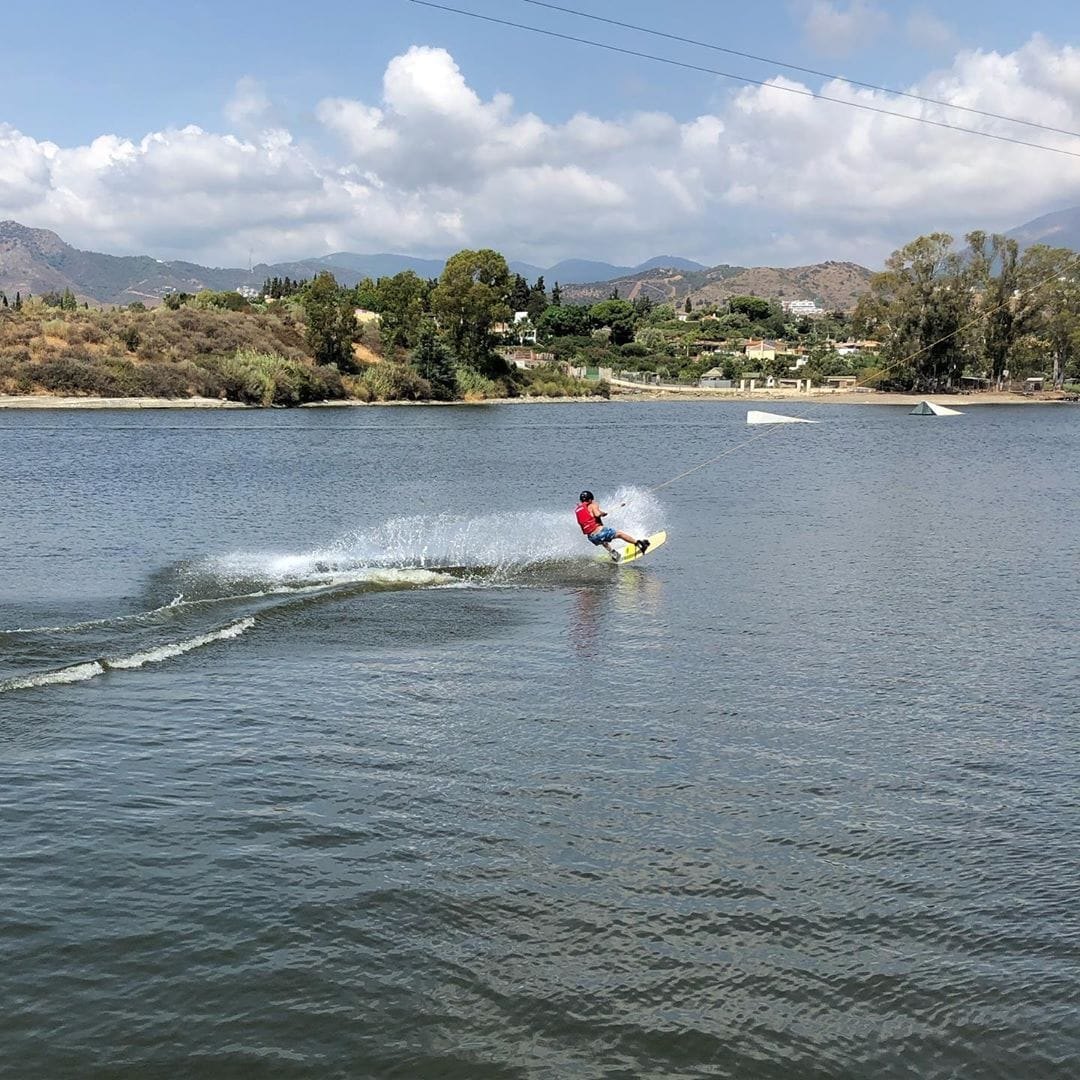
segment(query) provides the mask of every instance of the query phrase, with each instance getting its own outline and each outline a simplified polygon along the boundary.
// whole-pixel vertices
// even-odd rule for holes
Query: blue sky
[[[0,217],[55,230],[81,247],[222,262],[299,257],[341,248],[439,254],[481,242],[540,264],[575,255],[631,262],[665,252],[718,262],[791,264],[831,257],[878,262],[895,246],[928,229],[1006,228],[1044,211],[1080,203],[1080,160],[860,114],[848,109],[538,36],[394,0],[313,5],[310,19],[297,4],[194,3],[16,5],[6,13],[0,57],[5,75],[0,111]],[[902,87],[1080,131],[1080,28],[1071,2],[981,5],[970,0],[769,0],[755,4],[691,0],[668,6],[634,0],[579,0],[566,6],[881,85]],[[453,6],[769,80],[821,92],[823,80],[578,19],[517,0],[447,0]],[[928,109],[924,113],[1077,149],[1080,142]],[[885,108],[913,109],[879,94],[860,99]]]

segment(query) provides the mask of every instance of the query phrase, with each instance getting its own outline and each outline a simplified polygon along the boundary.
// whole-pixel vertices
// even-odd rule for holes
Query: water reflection
[[[629,566],[620,569],[604,579],[581,586],[574,591],[569,637],[574,650],[580,657],[591,660],[597,657],[603,638],[603,627],[607,616],[613,613],[641,620],[643,632],[655,633],[658,623],[656,617],[663,605],[663,583],[644,568]]]

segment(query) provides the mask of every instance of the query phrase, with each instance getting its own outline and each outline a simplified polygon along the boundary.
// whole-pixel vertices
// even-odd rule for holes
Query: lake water
[[[0,412],[0,1074],[15,1077],[791,1078],[1075,1077],[1080,1067],[1080,637],[1080,410],[1067,406],[980,407],[954,418],[910,417],[902,407],[802,406],[820,425],[746,428],[745,407],[709,402],[217,412]],[[591,487],[629,531],[669,530],[667,546],[622,569],[594,561],[571,516],[580,487]],[[730,449],[731,453],[655,492],[648,489]]]

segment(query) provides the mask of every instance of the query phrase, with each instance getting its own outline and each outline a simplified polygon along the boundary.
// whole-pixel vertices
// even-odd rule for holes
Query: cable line
[[[826,79],[842,81],[855,86],[988,118],[1026,126],[1057,134],[1080,138],[1080,133],[994,112],[961,105],[906,91],[898,90],[749,53],[698,40],[589,13],[541,0],[521,0],[525,3],[633,31],[747,59]]]
[[[478,13],[427,0],[408,0],[414,4],[491,23],[505,26],[621,54],[666,64],[688,70],[717,76],[818,101],[827,101],[872,113],[894,117],[943,129],[965,133],[997,141],[1041,150],[1080,159],[1080,152],[978,130],[960,125],[911,115],[880,107],[786,86],[735,74],[708,67],[593,40]]]

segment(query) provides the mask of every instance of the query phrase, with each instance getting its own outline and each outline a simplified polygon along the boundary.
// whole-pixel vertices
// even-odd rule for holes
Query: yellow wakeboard
[[[625,545],[620,549],[620,558],[617,565],[620,565],[641,559],[644,555],[635,546]],[[665,543],[667,536],[666,531],[662,531],[648,537],[649,547],[645,555],[649,555],[658,547]],[[600,561],[613,562],[609,553],[602,549],[596,557]]]

